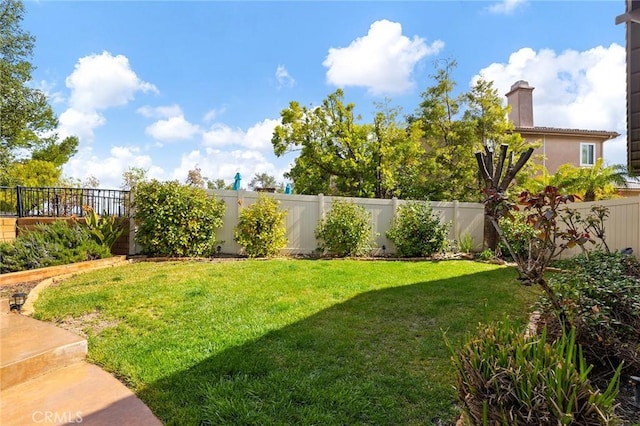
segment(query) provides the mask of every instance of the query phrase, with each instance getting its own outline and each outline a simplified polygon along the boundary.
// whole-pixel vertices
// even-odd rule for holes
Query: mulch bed
[[[41,282],[41,280],[37,280],[35,281],[30,281],[4,286],[0,286],[0,298],[9,298],[12,294],[21,292],[27,294]]]

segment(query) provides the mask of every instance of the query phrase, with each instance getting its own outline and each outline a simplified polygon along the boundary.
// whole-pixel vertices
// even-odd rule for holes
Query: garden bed
[[[71,274],[79,272],[102,268],[118,264],[126,261],[126,256],[115,256],[113,257],[69,264],[42,268],[30,270],[8,273],[0,275],[0,287],[10,286],[22,283],[38,281],[61,275]]]

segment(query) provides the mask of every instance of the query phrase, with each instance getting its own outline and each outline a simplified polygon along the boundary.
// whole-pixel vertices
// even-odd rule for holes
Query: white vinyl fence
[[[375,247],[371,255],[382,255],[382,245],[386,247],[386,254],[395,253],[395,247],[385,236],[397,207],[407,201],[395,199],[375,199],[279,194],[266,194],[280,201],[280,209],[287,211],[286,222],[288,245],[282,254],[313,254],[319,245],[315,237],[315,230],[326,212],[330,210],[334,199],[347,200],[363,207],[372,214],[373,236]],[[612,251],[618,251],[629,247],[633,249],[635,257],[640,257],[640,196],[603,201],[570,203],[566,206],[579,211],[583,217],[589,214],[592,205],[600,205],[609,208],[609,216],[605,223],[605,231],[607,244]],[[483,238],[483,205],[479,203],[454,202],[431,202],[434,213],[438,215],[443,223],[450,223],[449,239],[460,241],[461,236],[468,234],[473,238],[474,250],[481,251]],[[256,201],[261,193],[251,191],[209,190],[209,193],[224,201],[226,205],[223,227],[218,230],[217,239],[221,241],[222,252],[229,254],[240,254],[241,248],[234,240],[233,230],[237,223],[240,210]],[[569,257],[581,253],[578,247],[564,252],[562,257]],[[140,253],[140,245],[131,243],[130,247],[135,247],[130,254]],[[587,244],[586,248],[591,248],[592,244]]]
[[[397,207],[407,201],[395,199],[374,199],[333,197],[320,195],[314,196],[271,193],[267,195],[280,201],[280,209],[287,211],[286,222],[288,245],[282,254],[313,254],[319,245],[315,237],[315,230],[327,211],[331,209],[333,201],[337,199],[349,201],[363,207],[371,213],[375,246],[372,255],[382,254],[382,245],[386,247],[386,254],[395,253],[395,247],[385,236]],[[450,223],[449,239],[459,241],[462,235],[467,234],[472,236],[476,249],[481,249],[483,236],[483,204],[452,201],[454,202],[431,202],[434,213],[440,217],[443,223]],[[242,190],[238,191],[226,190],[209,190],[209,192],[225,202],[226,208],[223,227],[217,231],[217,239],[222,241],[222,253],[240,254],[240,246],[234,241],[233,228],[236,226],[241,209],[254,203],[262,193]]]
[[[590,212],[591,207],[595,205],[608,207],[609,211],[609,216],[605,223],[605,236],[607,244],[611,251],[619,251],[626,248],[632,248],[636,257],[640,255],[640,197],[633,196],[617,199],[589,202],[580,202],[570,203],[566,206],[579,212],[584,219]],[[580,248],[574,248],[563,253],[563,258],[569,257],[580,253]],[[585,247],[589,249],[594,246],[588,243]],[[597,237],[594,239],[598,243]]]

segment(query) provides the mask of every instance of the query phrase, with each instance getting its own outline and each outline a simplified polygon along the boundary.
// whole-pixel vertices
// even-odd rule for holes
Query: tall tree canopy
[[[264,172],[262,173],[255,173],[254,177],[251,180],[248,186],[254,190],[261,188],[277,188],[282,187],[282,184],[279,185],[275,177]]]
[[[480,200],[478,171],[474,153],[486,145],[508,143],[516,152],[525,147],[521,135],[512,133],[513,127],[507,120],[507,110],[492,83],[479,79],[469,92],[456,95],[451,73],[456,64],[448,60],[433,76],[434,84],[422,93],[422,101],[413,115],[400,119],[400,109],[391,107],[388,100],[377,105],[372,124],[362,123],[360,117],[355,114],[355,104],[344,102],[344,93],[340,89],[330,95],[317,107],[304,107],[294,101],[281,112],[281,123],[274,131],[272,142],[275,154],[279,156],[297,150],[299,154],[287,176],[293,180],[297,193],[389,198],[476,201]]]
[[[293,180],[297,193],[308,194],[323,194],[363,197],[391,197],[399,191],[402,181],[397,175],[399,165],[417,165],[416,156],[422,152],[420,134],[415,126],[406,127],[397,122],[398,110],[389,108],[384,104],[379,106],[373,125],[360,123],[361,118],[354,113],[355,107],[353,103],[344,104],[344,92],[340,88],[324,100],[320,106],[307,108],[294,101],[281,114],[281,123],[274,131],[272,142],[275,154],[279,156],[296,150],[300,153],[287,177]]]
[[[60,177],[61,167],[77,151],[78,139],[72,136],[60,141],[57,132],[58,122],[44,92],[36,88],[30,86],[33,68],[31,61],[35,40],[33,36],[20,27],[25,14],[24,5],[20,0],[0,0],[0,184],[24,184],[36,178],[40,181],[52,184]]]

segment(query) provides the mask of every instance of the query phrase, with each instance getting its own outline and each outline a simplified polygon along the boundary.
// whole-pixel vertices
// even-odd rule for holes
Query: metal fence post
[[[24,217],[23,210],[21,186],[17,185],[19,186],[16,186],[16,210],[18,217]]]

